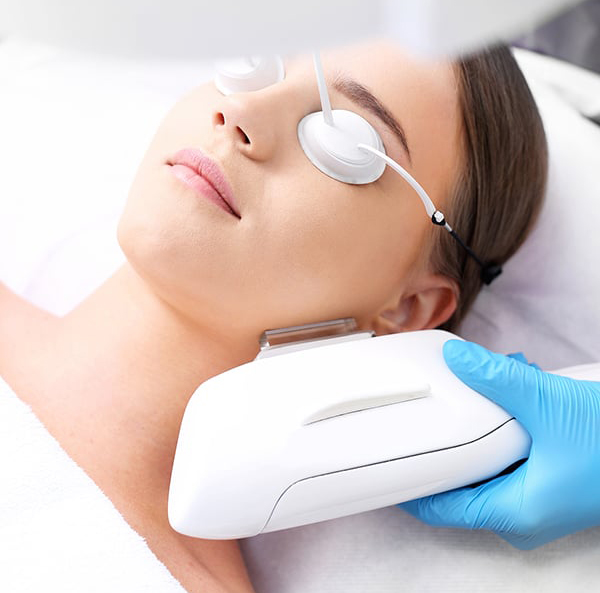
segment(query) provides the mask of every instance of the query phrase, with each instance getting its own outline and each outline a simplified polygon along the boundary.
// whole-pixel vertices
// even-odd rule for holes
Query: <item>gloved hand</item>
[[[543,372],[518,360],[493,353],[473,343],[451,340],[444,345],[444,357],[451,370],[465,383],[498,404],[519,421],[533,438],[529,459],[510,474],[498,477],[475,488],[466,487],[404,503],[399,506],[430,525],[492,530],[517,548],[531,549],[568,534],[600,524],[600,383],[574,380]]]

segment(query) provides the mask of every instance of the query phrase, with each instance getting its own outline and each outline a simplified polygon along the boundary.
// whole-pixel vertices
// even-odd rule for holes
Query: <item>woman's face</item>
[[[119,240],[131,264],[161,297],[202,324],[227,330],[245,329],[258,335],[262,330],[349,316],[369,327],[380,312],[393,310],[406,294],[417,291],[432,277],[427,260],[430,241],[439,228],[433,227],[415,191],[389,167],[377,182],[360,186],[345,184],[323,174],[305,156],[297,138],[297,125],[304,116],[321,108],[311,56],[287,59],[285,80],[258,91],[222,96],[211,82],[200,87],[183,98],[164,119],[137,173],[119,229]],[[407,169],[422,185],[442,212],[460,164],[461,135],[456,82],[450,64],[420,64],[386,43],[375,43],[322,54],[332,107],[357,112],[377,129],[389,155]],[[184,148],[199,149],[217,163],[231,187],[240,218],[214,204],[181,181],[170,164],[177,153]],[[410,155],[393,127],[392,118],[403,128]],[[387,117],[375,112],[375,101],[364,92],[367,88],[387,111]]]

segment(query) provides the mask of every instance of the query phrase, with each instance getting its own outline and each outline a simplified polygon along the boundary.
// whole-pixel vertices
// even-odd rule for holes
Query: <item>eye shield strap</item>
[[[481,268],[481,272],[480,276],[483,283],[489,285],[497,277],[502,273],[502,267],[492,262],[483,262],[465,242],[460,237],[447,222],[443,213],[437,209],[428,195],[420,184],[402,167],[387,155],[371,146],[366,144],[359,144],[357,148],[371,153],[383,160],[386,164],[403,177],[416,192],[423,203],[427,213],[434,225],[443,227]]]
[[[480,266],[481,270],[480,276],[483,283],[490,286],[490,283],[502,273],[502,266],[490,262],[484,263],[473,251],[469,246],[465,244],[458,234],[453,229],[449,229],[449,233],[474,261]],[[447,226],[444,219],[442,214],[442,222],[438,222],[434,214],[431,219],[434,225]]]

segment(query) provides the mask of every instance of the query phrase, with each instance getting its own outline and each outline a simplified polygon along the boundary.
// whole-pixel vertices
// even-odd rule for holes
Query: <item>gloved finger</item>
[[[483,487],[475,488],[463,488],[429,496],[419,499],[402,503],[399,506],[415,517],[432,526],[439,527],[450,527],[472,529],[485,528],[479,519],[481,510],[487,502],[487,497],[482,497]]]
[[[401,503],[398,506],[416,518],[434,527],[451,527],[471,529],[471,525],[467,523],[464,513],[465,499],[470,499],[468,489],[465,488],[437,494]]]
[[[398,505],[415,517],[432,526],[474,529],[485,529],[502,532],[512,532],[514,527],[512,519],[515,514],[515,505],[519,505],[518,489],[522,487],[523,480],[527,469],[522,466],[509,475],[501,476],[474,488],[466,487],[425,497]]]
[[[495,402],[520,421],[527,430],[536,426],[540,408],[539,371],[510,358],[490,351],[476,344],[457,340],[450,340],[444,344],[443,352],[447,365],[464,383]]]

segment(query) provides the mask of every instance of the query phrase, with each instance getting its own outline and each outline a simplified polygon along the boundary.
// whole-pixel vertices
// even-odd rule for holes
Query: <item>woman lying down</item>
[[[139,167],[117,233],[127,263],[80,305],[61,319],[38,309],[3,287],[0,291],[0,373],[8,385],[1,387],[27,404],[68,455],[89,476],[187,591],[196,593],[253,591],[236,541],[203,541],[179,535],[167,523],[167,502],[170,474],[180,422],[188,399],[203,380],[256,357],[260,333],[270,329],[353,316],[360,327],[380,334],[439,327],[455,330],[481,287],[481,266],[442,228],[432,225],[413,189],[389,167],[377,182],[359,186],[335,181],[313,166],[300,147],[296,126],[307,113],[321,110],[311,58],[288,59],[285,80],[256,91],[222,96],[211,82],[184,97],[165,118]],[[387,153],[418,180],[458,234],[483,262],[504,263],[523,242],[541,205],[546,175],[546,149],[543,128],[530,92],[508,49],[502,47],[453,63],[423,64],[385,43],[372,43],[324,54],[324,66],[333,107],[358,112],[379,132]],[[200,150],[221,181],[228,205],[192,188],[182,166]]]

